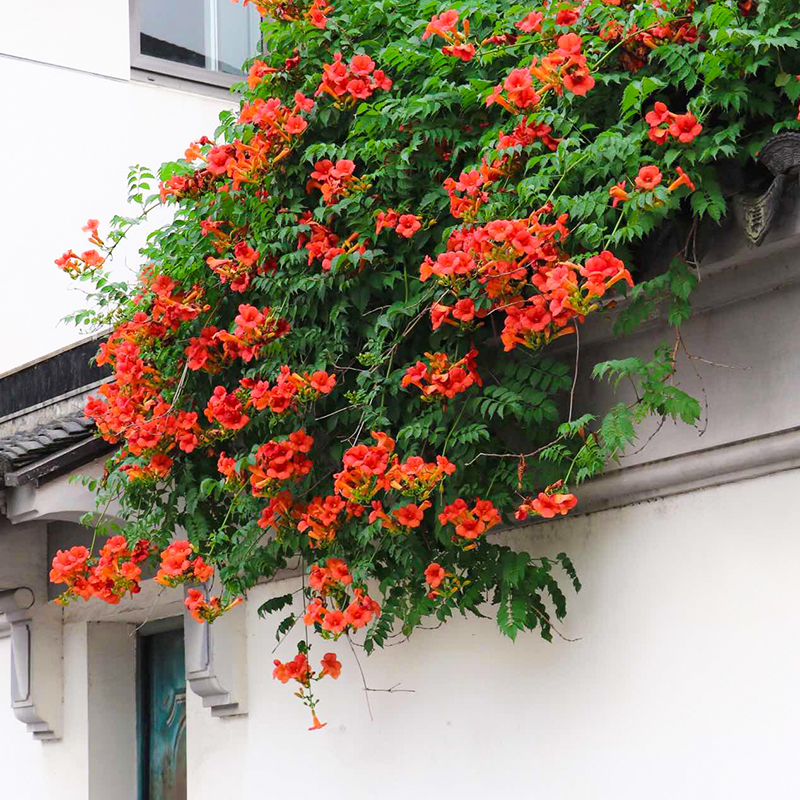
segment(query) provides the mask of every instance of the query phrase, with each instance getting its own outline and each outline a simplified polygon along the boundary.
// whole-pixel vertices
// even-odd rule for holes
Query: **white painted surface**
[[[371,693],[374,722],[370,722],[357,667],[346,643],[314,643],[313,660],[333,649],[345,666],[341,679],[318,684],[324,730],[308,733],[309,716],[288,687],[271,680],[272,658],[291,658],[298,632],[273,654],[275,621],[258,620],[255,609],[268,596],[296,588],[296,579],[258,588],[247,603],[249,716],[215,719],[191,693],[188,702],[189,800],[220,796],[262,798],[266,785],[278,797],[324,775],[326,796],[332,800],[373,797],[378,789],[382,800],[446,797],[481,798],[524,788],[526,796],[578,800],[589,797],[635,800],[642,798],[796,798],[800,792],[800,774],[793,764],[800,739],[798,728],[800,649],[794,632],[800,623],[800,562],[800,512],[790,501],[800,490],[800,471],[793,471],[501,535],[535,553],[571,553],[586,589],[570,599],[570,613],[562,633],[581,641],[544,643],[535,635],[524,635],[514,644],[500,636],[492,621],[454,620],[436,632],[418,631],[412,641],[362,660],[370,687],[387,688],[399,682],[414,694]],[[0,714],[0,750],[15,765],[3,779],[38,796],[87,797],[92,714],[105,714],[107,730],[130,730],[131,713],[110,703],[98,710],[84,621],[65,627],[65,704],[63,740],[55,743],[35,743],[8,711]],[[108,657],[124,694],[132,689],[132,659],[119,647]],[[7,678],[7,641],[0,641],[0,686]]]
[[[0,700],[0,744],[3,772],[2,786],[3,796],[39,798],[58,797],[62,800],[88,800],[88,754],[87,739],[89,687],[86,674],[87,639],[85,625],[67,625],[64,632],[64,651],[65,683],[68,688],[65,698],[64,729],[63,739],[55,742],[35,742],[25,728],[12,715],[5,696],[10,680],[9,640],[0,640],[0,685],[4,694]]]
[[[324,731],[308,732],[308,714],[287,686],[272,681],[272,660],[292,658],[296,634],[273,655],[275,620],[258,620],[255,609],[268,596],[297,587],[290,581],[258,588],[247,603],[248,716],[216,719],[190,691],[187,700],[190,800],[300,796],[322,791],[328,800],[482,799],[511,794],[548,800],[794,799],[800,795],[800,771],[794,766],[800,741],[800,651],[795,634],[800,620],[800,512],[791,501],[800,491],[800,471],[794,471],[504,534],[535,554],[570,552],[586,588],[570,600],[570,613],[562,631],[579,642],[543,642],[533,634],[506,641],[491,621],[457,620],[362,661],[370,687],[387,688],[399,682],[414,694],[371,693],[372,723],[354,657],[345,643],[314,643],[313,661],[333,649],[345,666],[341,679],[318,684]],[[5,113],[0,146],[22,166],[11,190],[0,195],[3,241],[16,267],[4,270],[0,295],[0,373],[79,337],[56,321],[82,301],[51,262],[66,248],[80,249],[85,218],[124,213],[125,179],[129,163],[156,164],[181,153],[190,139],[213,132],[221,101],[129,82],[126,0],[46,0],[3,8],[0,32],[0,55],[0,99]],[[134,654],[125,624],[182,612],[179,591],[160,593],[151,584],[134,600],[114,608],[97,603],[69,608],[64,627],[64,735],[59,742],[36,743],[8,709],[9,640],[0,638],[0,750],[3,772],[0,796],[89,800],[103,784],[106,796],[132,798]],[[687,431],[665,431],[641,457],[643,461],[797,426],[797,256],[789,250],[757,272],[752,263],[700,289],[711,294],[780,272],[785,288],[700,316],[687,326],[687,345],[704,358],[753,368],[731,372],[700,365],[713,414],[708,433],[699,441]],[[33,496],[12,498],[20,519],[71,519],[87,506],[79,488],[60,479]],[[0,562],[0,589],[24,579],[42,583],[37,525],[15,527],[13,561]],[[652,332],[608,350],[611,357],[646,353],[661,335]],[[133,245],[120,258],[114,274],[138,266]],[[51,62],[72,69],[58,69],[20,59]],[[683,368],[682,381],[693,384],[693,372]],[[42,106],[51,125],[38,124]]]
[[[454,620],[436,632],[419,631],[411,642],[362,660],[370,687],[387,688],[400,681],[415,694],[370,693],[374,722],[370,722],[357,667],[346,643],[314,642],[313,660],[334,649],[344,666],[341,679],[318,684],[324,730],[308,733],[309,715],[287,686],[272,680],[273,625],[257,618],[255,608],[267,597],[296,587],[291,581],[257,590],[248,604],[250,631],[250,713],[247,719],[222,721],[190,711],[190,777],[196,769],[203,780],[190,783],[192,799],[227,794],[228,780],[236,781],[236,797],[261,798],[266,780],[276,797],[317,785],[324,775],[324,794],[333,800],[379,796],[384,800],[494,797],[509,791],[558,800],[669,798],[796,798],[800,792],[800,774],[797,769],[800,647],[794,634],[800,621],[798,511],[774,499],[794,497],[800,489],[799,471],[551,524],[514,535],[514,542],[536,553],[570,552],[587,588],[571,598],[564,635],[581,641],[546,643],[530,634],[513,643],[501,637],[492,621]],[[275,654],[285,660],[293,655],[295,635]]]
[[[137,800],[137,761],[130,755],[136,753],[137,742],[136,693],[136,634],[134,625],[114,622],[90,622],[86,624],[88,645],[86,670],[89,689],[88,708],[88,726],[89,800],[108,800],[110,787],[114,786],[113,795],[120,800]]]
[[[0,54],[18,57],[124,79],[128,79],[130,69],[129,48],[128,0],[37,0],[37,2],[3,3],[0,30]],[[45,96],[32,93],[28,96],[32,105],[37,97],[43,100]],[[58,123],[60,133],[70,124],[65,120]],[[3,93],[9,86],[3,81]]]
[[[83,337],[78,328],[60,323],[65,315],[87,305],[76,285],[54,265],[53,260],[72,247],[77,253],[90,247],[81,228],[89,217],[100,219],[101,236],[112,214],[131,215],[136,209],[126,205],[126,180],[129,167],[136,163],[156,168],[164,161],[181,157],[188,143],[204,134],[213,136],[220,111],[232,105],[228,101],[133,81],[118,80],[0,56],[0,96],[4,123],[0,128],[0,150],[16,154],[17,174],[12,186],[0,194],[0,229],[6,250],[15,266],[3,270],[0,289],[0,374]],[[137,250],[149,228],[142,228],[116,252],[110,273],[117,278],[130,278],[140,265]],[[10,10],[12,17],[21,9],[41,20],[45,13],[38,3],[14,4],[0,12],[0,41],[9,34],[5,17]],[[90,0],[56,4],[66,15]],[[129,48],[125,37],[119,48],[127,62]],[[163,214],[153,216],[153,225],[167,218]],[[69,47],[79,51],[87,50],[71,41]],[[40,124],[43,112],[50,124]],[[9,50],[0,42],[0,54]]]
[[[248,800],[249,795],[243,790],[249,779],[247,772],[249,716],[212,717],[209,709],[203,707],[201,698],[189,689],[187,693],[187,764],[188,794],[189,800],[219,797],[226,799]],[[262,762],[263,770],[258,777],[257,790],[253,800],[269,797],[267,790],[272,785],[272,777],[269,773],[266,758]],[[264,675],[259,673],[258,680],[265,680]],[[295,796],[303,796],[301,791]]]

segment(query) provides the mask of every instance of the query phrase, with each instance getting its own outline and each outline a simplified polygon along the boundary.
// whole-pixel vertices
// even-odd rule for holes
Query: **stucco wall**
[[[800,491],[800,470],[777,475],[503,534],[535,553],[570,552],[585,584],[584,592],[570,596],[570,614],[561,632],[580,641],[546,643],[529,634],[512,643],[499,635],[492,621],[454,620],[436,632],[419,631],[411,641],[361,661],[371,688],[413,688],[414,693],[371,693],[372,722],[353,655],[346,643],[314,644],[314,659],[333,649],[344,665],[341,679],[319,684],[324,731],[308,732],[309,716],[288,687],[271,680],[272,658],[290,658],[297,637],[292,636],[275,652],[274,624],[257,619],[256,608],[268,596],[296,588],[292,580],[255,590],[248,605],[249,716],[215,719],[193,694],[188,697],[189,798],[228,797],[253,798],[318,791],[333,800],[379,796],[385,800],[444,797],[481,798],[515,790],[538,798],[639,800],[643,798],[796,798],[800,789],[800,773],[797,768],[800,647],[794,634],[800,622],[799,539],[800,512],[786,501]],[[14,765],[4,771],[4,787],[25,789],[30,797],[88,797],[74,786],[84,780],[92,679],[85,623],[69,623],[65,632],[65,736],[59,743],[34,743],[8,712],[0,713],[0,750]],[[130,715],[106,722],[109,735],[130,735]],[[0,641],[0,686],[7,682],[7,641]],[[120,683],[130,682],[132,673],[120,670]]]
[[[800,472],[792,472],[537,527],[512,535],[516,543],[542,553],[570,552],[586,586],[571,602],[563,634],[581,641],[548,644],[529,634],[512,643],[501,636],[491,621],[455,619],[436,632],[419,631],[410,642],[361,660],[371,688],[388,688],[400,682],[414,694],[370,693],[374,722],[370,722],[358,669],[347,643],[314,644],[314,659],[333,649],[344,665],[341,679],[318,684],[325,730],[308,733],[309,716],[289,688],[270,679],[272,657],[290,658],[296,637],[290,637],[273,657],[273,626],[258,619],[254,609],[268,596],[297,587],[292,583],[259,589],[250,602],[250,717],[236,721],[193,716],[189,742],[191,798],[224,793],[228,770],[214,771],[207,753],[219,736],[231,741],[230,729],[238,725],[244,749],[232,762],[244,798],[260,797],[265,782],[276,797],[315,786],[331,799],[380,797],[384,800],[443,797],[484,798],[515,790],[535,798],[639,800],[643,798],[796,798],[800,792],[800,772],[797,768],[800,647],[794,634],[800,621],[799,538],[800,512],[787,501],[800,491]]]
[[[10,268],[4,270],[0,295],[0,333],[6,345],[0,348],[0,373],[82,338],[77,328],[59,323],[67,313],[85,306],[84,297],[52,262],[69,247],[79,252],[89,246],[80,228],[90,216],[101,220],[101,231],[112,214],[129,215],[135,210],[126,205],[126,176],[131,164],[155,166],[182,155],[189,142],[204,134],[213,136],[220,111],[232,102],[200,94],[131,81],[127,0],[47,0],[43,2],[4,4],[0,24],[0,98],[3,122],[0,126],[0,149],[15,166],[15,178],[0,195],[0,216]],[[144,236],[144,228],[118,249],[111,272],[117,278],[129,277],[139,264],[136,251]]]
[[[8,797],[21,796],[36,798],[58,797],[64,800],[88,800],[88,751],[87,740],[88,718],[88,683],[85,679],[87,654],[86,626],[66,626],[64,634],[64,666],[65,700],[63,738],[56,742],[36,742],[11,712],[6,695],[10,681],[10,639],[0,640],[0,684],[3,694],[0,715],[0,745],[3,793],[8,792]],[[57,665],[53,664],[53,675],[57,674]]]
[[[619,466],[626,467],[687,452],[705,449],[798,426],[796,382],[800,367],[800,349],[794,346],[797,336],[797,309],[800,302],[800,264],[796,245],[775,253],[743,248],[734,264],[712,263],[700,269],[702,280],[691,301],[695,312],[682,328],[683,347],[678,348],[677,384],[703,403],[703,417],[695,428],[670,421],[641,453],[627,455]],[[676,334],[663,324],[647,326],[633,335],[617,339],[611,337],[612,318],[589,319],[581,334],[581,380],[577,412],[608,408],[614,403],[636,399],[625,382],[615,391],[610,381],[589,380],[590,369],[598,361],[636,356],[648,362],[661,342],[673,347]],[[655,420],[642,427],[642,443],[655,428]],[[561,346],[563,358],[572,358],[574,345]],[[726,230],[723,237],[729,238],[733,232]]]

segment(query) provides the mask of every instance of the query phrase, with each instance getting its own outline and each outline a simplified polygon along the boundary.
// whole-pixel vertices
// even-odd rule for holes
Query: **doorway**
[[[183,630],[182,618],[174,621],[164,621],[172,626],[165,631],[161,625],[139,635],[138,657],[139,697],[138,709],[139,785],[139,800],[187,800],[186,739],[186,689]]]

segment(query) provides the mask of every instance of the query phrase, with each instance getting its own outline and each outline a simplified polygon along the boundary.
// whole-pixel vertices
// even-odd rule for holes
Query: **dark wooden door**
[[[183,632],[182,628],[140,637],[140,766],[140,800],[187,800],[186,761],[186,689]]]

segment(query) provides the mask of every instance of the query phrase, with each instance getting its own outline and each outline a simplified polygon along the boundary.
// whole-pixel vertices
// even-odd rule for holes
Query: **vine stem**
[[[618,230],[624,216],[624,212],[621,212],[614,227],[612,231],[607,238],[603,248],[604,251],[611,245],[611,241]]]
[[[91,543],[89,550],[90,554],[93,554],[96,541],[97,534],[99,526],[103,523],[112,498],[110,495],[104,507],[99,520],[94,525],[93,535]]]
[[[247,484],[243,482],[243,485],[238,489],[231,502],[221,525],[219,529],[220,532],[224,530],[227,524],[229,518],[236,504],[238,498],[242,491],[246,488]],[[213,542],[212,544],[212,550],[213,548]]]
[[[550,202],[563,181],[569,172],[579,165],[583,161],[591,155],[592,155],[591,151],[585,153],[574,162],[567,167],[552,190],[546,202]]]
[[[451,437],[455,431],[457,426],[461,419],[468,403],[466,402],[462,405],[461,410],[454,423],[447,437],[443,446],[442,453],[443,458],[446,453],[449,442]]]
[[[558,636],[564,641],[572,643],[581,641],[581,636],[573,639],[564,636],[552,622],[547,615],[538,610],[535,606],[531,606],[535,613],[537,613]]]
[[[573,379],[570,393],[569,410],[568,420],[571,424],[573,416],[574,398],[577,384],[579,368],[580,344],[578,325],[576,323],[574,326],[576,338],[576,347],[574,371]]]

